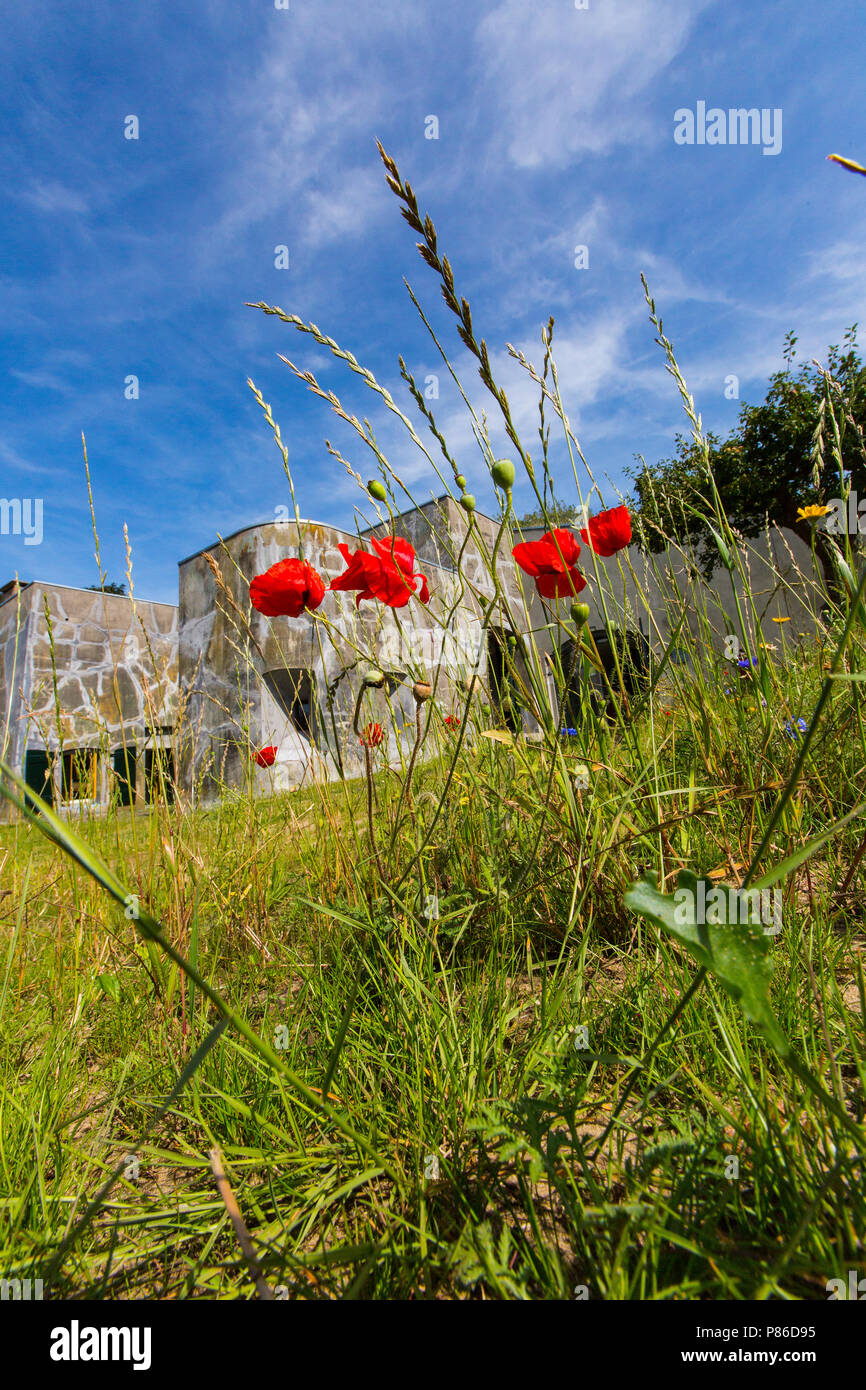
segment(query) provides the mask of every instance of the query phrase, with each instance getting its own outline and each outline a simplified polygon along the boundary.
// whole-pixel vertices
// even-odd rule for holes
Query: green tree
[[[742,404],[737,425],[726,440],[708,433],[709,460],[721,501],[731,523],[748,538],[760,533],[768,521],[791,529],[809,545],[815,523],[797,516],[800,509],[841,496],[848,485],[866,498],[866,453],[862,437],[866,422],[866,372],[857,350],[855,324],[845,335],[843,348],[829,347],[827,367],[831,383],[814,363],[793,368],[797,338],[790,332],[785,339],[784,368],[772,377],[764,402],[759,405]],[[633,471],[633,525],[637,542],[653,552],[664,548],[667,537],[695,544],[705,574],[709,575],[718,556],[705,519],[712,518],[712,506],[701,454],[694,441],[678,435],[675,457]],[[830,589],[836,589],[828,545],[828,533],[819,526],[815,532],[816,551]]]
[[[95,584],[85,587],[89,590],[103,592],[107,594],[114,594],[122,596],[126,596],[126,586],[123,584],[119,584],[111,581],[107,581],[103,584]]]
[[[568,527],[574,523],[580,512],[580,508],[576,505],[557,498],[551,490],[550,499],[545,498],[546,506],[549,520],[555,527]],[[540,507],[524,514],[519,520],[520,527],[547,526],[549,522],[544,516]]]

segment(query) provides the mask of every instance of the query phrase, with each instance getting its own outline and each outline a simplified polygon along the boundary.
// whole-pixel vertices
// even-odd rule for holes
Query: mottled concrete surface
[[[209,799],[220,781],[266,789],[294,786],[313,776],[359,775],[363,768],[363,753],[352,725],[364,674],[375,664],[389,676],[389,688],[366,693],[360,725],[381,722],[386,741],[377,756],[398,764],[407,754],[414,736],[415,705],[410,688],[414,679],[434,681],[436,703],[449,713],[468,676],[486,668],[481,639],[481,608],[461,583],[447,551],[419,515],[409,535],[418,552],[417,568],[427,576],[431,594],[428,607],[414,597],[406,608],[395,611],[373,601],[356,606],[354,593],[327,593],[316,615],[267,619],[249,607],[249,580],[286,556],[302,553],[327,583],[346,569],[337,545],[369,548],[368,538],[311,522],[254,525],[180,564],[179,668],[191,735],[184,762],[186,784],[199,797]],[[267,672],[307,672],[314,688],[319,714],[314,742],[303,735],[270,692]],[[274,768],[258,769],[251,760],[253,750],[270,745],[280,749]]]
[[[174,726],[177,704],[177,610],[174,606],[97,592],[35,582],[18,588],[9,585],[0,595],[0,742],[5,743],[7,761],[23,774],[26,750],[56,752],[80,748],[98,750],[97,800],[106,800],[113,785],[109,759],[113,750],[126,745],[144,751],[151,730]],[[59,794],[62,783],[57,775],[54,784]],[[167,736],[159,734],[156,741],[164,743]]]

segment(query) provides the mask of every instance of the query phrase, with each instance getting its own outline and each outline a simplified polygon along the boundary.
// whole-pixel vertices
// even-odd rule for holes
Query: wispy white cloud
[[[659,132],[640,96],[682,49],[695,19],[708,0],[683,0],[675,6],[656,0],[623,0],[579,10],[564,3],[537,3],[529,10],[524,0],[503,0],[479,22],[476,37],[492,141],[501,145],[511,163],[522,168],[560,168],[582,154],[600,154],[621,142],[633,145],[657,141]]]
[[[48,215],[61,214],[83,215],[89,211],[89,204],[79,191],[71,188],[56,180],[44,180],[36,179],[16,194],[19,200],[31,206],[41,213]]]

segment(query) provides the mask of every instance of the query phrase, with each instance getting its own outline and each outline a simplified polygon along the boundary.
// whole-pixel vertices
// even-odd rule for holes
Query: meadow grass
[[[675,668],[656,644],[652,689],[608,720],[588,707],[568,740],[530,652],[523,694],[541,729],[537,742],[509,736],[469,691],[459,732],[433,731],[418,763],[389,770],[371,756],[369,778],[311,784],[267,799],[227,786],[217,805],[192,807],[186,798],[69,823],[42,811],[0,829],[0,1267],[5,1278],[43,1278],[51,1297],[654,1299],[826,1298],[828,1279],[863,1273],[864,976],[862,791],[866,758],[860,679],[864,670],[863,589],[850,543],[838,548],[840,582],[811,641],[762,657],[759,671],[733,678],[712,654],[713,593],[706,583],[687,597],[670,589],[666,626],[691,659]],[[730,928],[731,958],[697,952],[633,904],[644,874],[671,893],[681,869],[721,884],[781,887],[784,928],[760,948],[772,961],[772,987],[751,1011],[737,980],[761,983],[749,929]],[[583,458],[562,406],[548,326],[542,371],[522,361],[541,388],[541,459],[529,458],[429,222],[385,155],[389,180],[422,244],[543,510],[551,495],[544,407],[563,427],[580,499]],[[742,547],[717,498],[711,521],[723,561],[746,581]],[[650,300],[651,315],[697,440],[701,425]],[[292,321],[330,349],[394,410],[373,376],[316,328]],[[738,618],[745,646],[767,640],[748,589]],[[250,1240],[242,1241],[214,1174],[219,1155]],[[371,433],[329,396],[374,452],[389,489],[397,478]],[[500,488],[500,539],[514,524],[510,488]],[[483,419],[472,412],[487,467],[495,463]],[[652,562],[660,579],[677,548],[671,539]],[[6,767],[3,792],[20,800],[21,787]],[[806,734],[786,736],[785,723],[803,718]],[[496,545],[486,556],[496,586]]]

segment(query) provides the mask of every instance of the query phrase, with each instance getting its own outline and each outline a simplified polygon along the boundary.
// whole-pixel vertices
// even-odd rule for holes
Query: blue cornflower
[[[790,720],[786,722],[785,731],[786,736],[796,739],[807,732],[807,724],[803,718],[799,718],[795,723]]]
[[[578,732],[576,728],[570,727],[560,729],[560,735],[563,736],[576,737]]]
[[[737,661],[737,665],[740,670],[748,670],[753,668],[757,668],[759,663],[757,658],[743,658]]]

